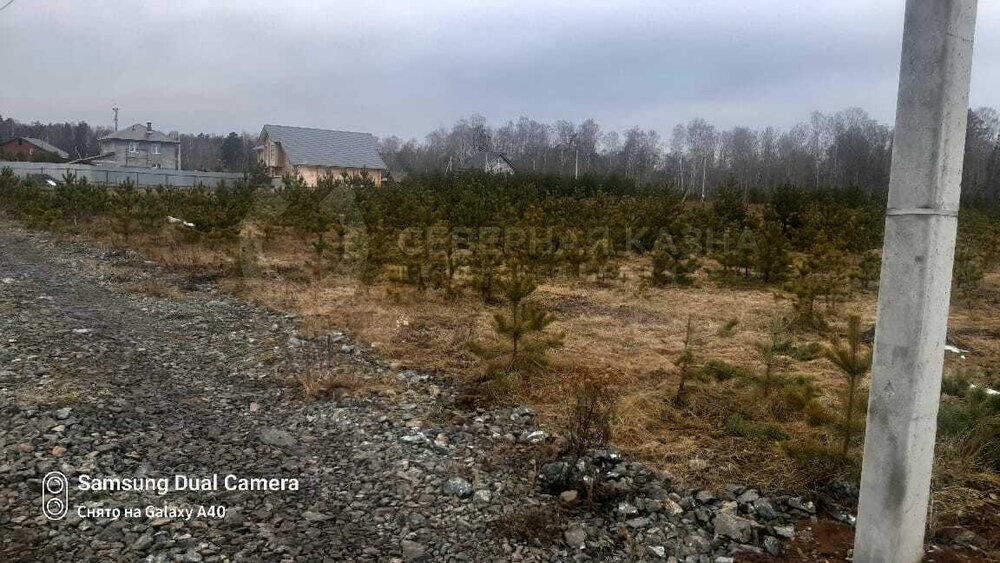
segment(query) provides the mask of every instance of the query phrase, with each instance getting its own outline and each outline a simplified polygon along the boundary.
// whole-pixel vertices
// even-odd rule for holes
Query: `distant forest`
[[[550,125],[523,118],[496,128],[488,126],[484,117],[477,115],[459,121],[450,130],[442,128],[428,134],[423,142],[390,137],[380,140],[380,151],[392,171],[417,172],[439,170],[450,161],[476,150],[501,150],[518,170],[567,176],[580,175],[619,176],[641,183],[666,183],[696,196],[701,194],[702,185],[709,196],[720,183],[735,184],[747,192],[766,191],[787,183],[807,188],[824,187],[854,187],[870,190],[887,189],[891,161],[892,127],[876,121],[860,108],[851,108],[832,114],[813,112],[809,120],[786,130],[770,127],[755,130],[744,126],[721,130],[700,117],[674,127],[668,140],[654,130],[635,127],[624,132],[603,131],[592,118],[577,124],[563,120]],[[986,107],[969,111],[963,190],[965,198],[1000,200],[1000,116],[995,109]]]
[[[379,150],[395,177],[411,173],[439,171],[478,150],[502,151],[519,171],[566,176],[616,176],[642,184],[668,184],[697,196],[704,191],[710,195],[720,183],[736,184],[745,191],[767,191],[786,182],[804,187],[854,187],[879,190],[887,187],[891,160],[892,128],[873,119],[861,108],[850,108],[833,114],[813,113],[808,120],[788,129],[735,127],[721,130],[700,117],[674,127],[667,140],[654,130],[635,127],[624,132],[604,131],[592,118],[578,124],[567,121],[546,124],[524,117],[493,128],[481,114],[459,120],[454,126],[433,131],[422,141],[391,136],[379,140]],[[984,107],[969,111],[969,116],[962,196],[972,199],[1000,200],[1000,115],[994,108]],[[227,135],[181,134],[182,169],[217,171],[241,171],[253,164],[254,134],[233,132]],[[44,139],[77,158],[98,153],[97,138],[111,132],[108,127],[92,127],[86,123],[26,123],[0,118],[0,141],[20,135]]]

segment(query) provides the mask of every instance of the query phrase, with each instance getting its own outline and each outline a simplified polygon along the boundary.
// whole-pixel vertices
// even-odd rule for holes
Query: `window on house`
[[[128,146],[128,152],[131,153],[138,153],[138,143],[136,142],[130,142]]]
[[[155,143],[155,142],[151,144],[151,154],[160,154],[160,143]]]

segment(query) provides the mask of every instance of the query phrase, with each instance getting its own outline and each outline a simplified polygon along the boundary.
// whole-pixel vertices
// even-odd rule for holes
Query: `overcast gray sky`
[[[110,126],[113,104],[121,108],[121,124],[151,121],[160,129],[193,132],[258,131],[263,123],[368,131],[380,136],[422,137],[432,129],[478,112],[495,125],[523,115],[542,121],[596,119],[603,129],[654,128],[666,137],[674,124],[700,116],[719,126],[788,126],[807,119],[812,109],[828,112],[859,105],[885,123],[893,119],[904,0],[779,1],[775,0],[436,1],[170,0],[17,0],[0,14],[0,114],[27,121],[78,121]],[[972,106],[1000,105],[1000,5],[980,1],[972,89]]]

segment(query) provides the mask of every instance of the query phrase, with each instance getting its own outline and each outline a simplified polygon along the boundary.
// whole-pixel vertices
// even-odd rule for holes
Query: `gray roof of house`
[[[69,157],[68,153],[43,140],[29,137],[18,137],[36,146],[44,151],[55,154],[64,159]]]
[[[179,143],[179,140],[173,139],[161,132],[155,130],[147,132],[147,126],[142,124],[135,124],[115,132],[99,139],[99,141],[110,140],[148,141],[166,143]]]
[[[264,125],[262,136],[266,134],[270,140],[280,143],[291,164],[374,169],[388,169],[378,152],[375,137],[368,133],[331,130],[275,125]]]
[[[485,170],[488,162],[498,159],[503,159],[513,170],[513,166],[503,153],[492,151],[477,151],[462,160],[456,169],[463,170],[475,169],[480,170]]]

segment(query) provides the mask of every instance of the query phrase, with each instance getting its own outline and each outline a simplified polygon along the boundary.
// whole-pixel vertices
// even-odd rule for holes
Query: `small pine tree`
[[[783,234],[787,236],[802,225],[802,217],[806,203],[806,195],[804,190],[789,183],[785,183],[774,190],[771,197],[770,208],[774,213]]]
[[[768,326],[768,339],[757,343],[756,347],[764,367],[764,372],[760,380],[764,396],[769,396],[777,385],[778,381],[778,371],[782,364],[782,356],[791,349],[792,342],[788,335],[788,322],[783,318],[779,317],[772,320]]]
[[[758,247],[755,256],[755,267],[760,276],[765,283],[770,283],[782,280],[786,277],[791,264],[788,253],[789,244],[785,237],[779,224],[774,222],[768,222],[763,225],[758,238]]]
[[[846,344],[836,338],[825,351],[825,357],[840,369],[847,380],[848,388],[844,398],[842,418],[839,422],[838,427],[842,435],[841,457],[846,459],[848,455],[851,441],[857,426],[855,410],[858,402],[858,393],[864,378],[870,369],[872,358],[872,352],[864,348],[861,343],[860,317],[852,314],[849,319]]]
[[[724,275],[729,276],[737,274],[741,268],[739,251],[734,250],[719,251],[715,256],[715,258],[722,268],[721,273]]]
[[[588,272],[594,273],[599,280],[607,280],[616,278],[618,275],[618,267],[614,260],[614,250],[612,242],[607,238],[601,238],[590,248],[589,255]]]
[[[960,293],[965,294],[971,293],[977,290],[983,278],[983,269],[978,258],[973,252],[966,248],[960,248],[956,250],[953,271],[953,290]]]
[[[683,351],[675,362],[680,370],[680,380],[674,400],[675,404],[682,405],[685,399],[686,385],[696,374],[694,368],[695,360],[692,347],[692,338],[693,334],[692,325],[692,317],[689,315],[686,328]]]
[[[568,264],[570,274],[574,277],[581,277],[583,266],[588,260],[588,255],[585,249],[580,242],[574,236],[570,236],[568,241],[561,244],[556,256],[557,260]]]
[[[669,235],[658,238],[651,253],[652,263],[652,272],[649,280],[655,285],[666,285],[671,283],[684,286],[692,285],[695,279],[690,276],[700,268],[697,260],[691,257],[684,243],[674,244]]]
[[[486,377],[491,378],[514,374],[522,376],[543,368],[547,365],[546,353],[551,349],[562,346],[564,336],[560,333],[554,334],[547,333],[546,329],[556,320],[555,316],[527,299],[535,290],[535,285],[528,277],[522,276],[507,280],[504,284],[504,294],[510,307],[505,311],[494,314],[492,323],[495,334],[504,342],[500,345],[472,341],[468,345],[469,350],[486,363]]]
[[[881,253],[877,250],[871,250],[864,253],[861,258],[858,269],[858,280],[863,290],[870,290],[873,286],[877,287],[880,276],[881,264]]]
[[[490,248],[483,246],[474,249],[467,259],[470,271],[468,282],[480,295],[483,303],[494,303],[496,289],[500,282],[500,268],[502,264],[502,255]]]
[[[830,307],[836,301],[846,295],[849,289],[848,269],[845,263],[843,254],[827,244],[820,244],[813,247],[803,263],[798,266],[798,275],[788,282],[785,288],[795,295],[795,310],[798,324],[808,327],[824,326],[823,320],[816,303],[824,299]]]
[[[428,231],[428,242],[429,252],[433,262],[434,281],[438,287],[442,287],[448,297],[455,297],[458,293],[455,283],[455,276],[459,263],[459,256],[454,240],[454,230],[448,223],[441,221]]]
[[[279,229],[283,212],[286,204],[280,194],[270,189],[260,189],[254,192],[252,207],[247,222],[252,224],[255,231],[259,232],[262,238],[262,245],[267,245],[272,241]]]
[[[750,247],[741,246],[734,249],[728,249],[720,252],[715,256],[716,260],[722,267],[722,273],[727,276],[738,276],[742,274],[743,279],[748,279],[752,268],[754,264],[755,256],[754,249]]]
[[[110,206],[113,231],[122,238],[123,242],[127,244],[133,234],[139,231],[140,227],[138,219],[141,195],[132,180],[126,180],[113,189],[112,201]]]
[[[718,188],[712,206],[712,212],[721,222],[725,226],[734,225],[741,229],[745,225],[748,215],[747,203],[743,192],[738,185],[734,177],[728,177]]]

